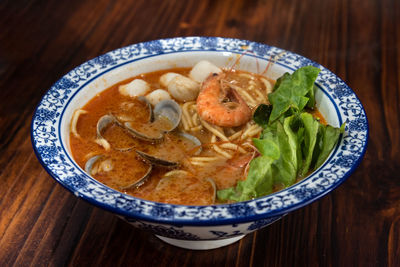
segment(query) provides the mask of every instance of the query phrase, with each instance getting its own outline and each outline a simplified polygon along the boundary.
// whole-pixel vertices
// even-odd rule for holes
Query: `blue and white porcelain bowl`
[[[209,37],[185,37],[159,40],[136,44],[113,51],[86,62],[71,71],[54,84],[43,97],[34,114],[31,127],[32,142],[36,155],[43,166],[54,179],[77,196],[124,219],[136,227],[151,231],[161,239],[173,245],[193,249],[211,249],[233,243],[249,233],[264,227],[278,220],[289,212],[305,206],[330,192],[347,179],[360,163],[365,152],[368,138],[368,122],[362,105],[353,91],[339,78],[321,65],[299,55],[271,46],[244,40]],[[274,61],[267,73],[269,77],[276,79],[285,72],[291,72],[300,67],[307,65],[312,65],[322,69],[316,83],[319,89],[316,94],[317,106],[330,125],[338,127],[345,121],[346,130],[326,162],[308,177],[289,188],[261,198],[233,204],[206,206],[186,206],[158,203],[136,198],[116,191],[93,179],[80,168],[71,156],[69,142],[70,121],[74,110],[80,108],[97,94],[116,83],[139,74],[174,67],[188,67],[203,59],[208,60],[221,67],[231,67],[240,55],[242,55],[236,68],[254,72],[259,72],[265,69],[269,61]]]

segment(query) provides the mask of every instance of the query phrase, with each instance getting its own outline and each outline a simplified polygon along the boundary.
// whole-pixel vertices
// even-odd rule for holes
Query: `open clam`
[[[97,137],[99,138],[103,138],[102,133],[103,130],[109,125],[114,123],[118,123],[118,121],[113,115],[109,114],[103,116],[98,120],[97,125]]]
[[[179,131],[177,134],[178,135],[190,141],[195,145],[195,149],[193,153],[193,155],[199,155],[201,153],[202,149],[201,142],[198,138],[193,135],[189,134],[188,133]]]
[[[145,96],[139,96],[138,99],[139,100],[144,103],[145,103],[148,110],[149,110],[148,121],[149,123],[150,121],[150,123],[154,121],[154,115],[151,103],[148,100]]]
[[[98,120],[97,125],[97,130],[96,128],[97,134],[96,143],[104,147],[106,151],[110,150],[111,146],[107,139],[102,135],[104,129],[113,124],[115,124],[119,126],[120,127],[125,128],[123,124],[113,115],[112,114],[108,114],[103,116]],[[128,151],[134,148],[133,145],[132,147],[120,148],[112,147],[116,150],[123,151]]]
[[[149,162],[154,165],[159,166],[170,168],[175,168],[179,166],[179,162],[171,161],[160,158],[157,156],[146,153],[142,151],[136,150],[136,153],[143,159],[148,162]],[[194,144],[193,155],[197,155],[201,152],[201,148],[202,149],[200,140],[196,137],[187,133],[178,131],[178,132],[174,133],[179,136],[188,140]]]
[[[131,122],[124,122],[123,126],[132,136],[144,141],[152,142],[157,143],[161,142],[163,140],[164,136],[163,132],[156,128],[152,125],[150,124],[146,125],[141,125],[141,127],[140,128],[137,124],[135,128]]]
[[[152,164],[149,164],[149,166],[145,174],[140,178],[134,182],[126,186],[121,187],[121,189],[125,189],[124,190],[133,188],[137,188],[143,185],[149,177],[150,174],[152,170],[153,166]]]
[[[103,130],[109,125],[117,122],[116,118],[112,115],[108,115],[108,114],[103,116],[98,120],[96,129],[97,135],[95,142],[102,146],[103,146],[105,150],[109,150],[111,146],[110,145],[109,143],[102,135]]]
[[[94,166],[97,162],[97,161],[103,157],[103,155],[96,155],[92,157],[88,160],[87,161],[85,165],[85,168],[84,168],[86,172],[90,175],[92,175],[93,170]]]
[[[148,124],[134,124],[128,121],[120,121],[117,117],[112,114],[108,114],[101,117],[97,123],[97,135],[96,142],[101,145],[107,150],[111,148],[110,144],[102,134],[106,128],[113,124],[115,124],[124,129],[132,136],[141,140],[147,141],[155,143],[161,142],[164,138],[165,133],[170,132],[177,128],[181,120],[182,112],[179,104],[172,100],[165,100],[161,101],[155,106],[154,111],[145,97],[139,97],[139,100],[145,103],[149,111]],[[121,189],[128,189],[141,186],[149,176],[152,170],[153,166],[160,166],[168,168],[175,168],[179,166],[179,162],[168,161],[146,153],[141,151],[136,151],[137,155],[145,161],[149,166],[146,172],[142,177],[131,184],[121,187]],[[98,155],[91,158],[86,162],[85,169],[89,174],[93,174],[94,167],[98,169],[99,161],[105,155]],[[195,145],[200,147],[200,141],[195,137],[185,133],[179,133],[177,134],[193,142]],[[132,149],[133,147],[128,148],[113,148],[120,151],[127,151]],[[199,151],[195,153],[201,153]]]
[[[151,107],[151,104],[147,101],[145,97],[138,97],[140,101],[144,102],[149,110],[149,114],[148,123],[144,124],[134,124],[128,121],[126,122],[119,121],[117,117],[111,114],[104,115],[99,120],[97,124],[97,137],[96,142],[101,145],[108,151],[111,147],[109,143],[102,135],[104,129],[111,124],[115,124],[127,130],[132,136],[141,140],[156,143],[162,142],[165,133],[172,131],[178,127],[182,116],[182,112],[179,104],[174,101],[169,99],[161,101],[155,106],[154,111]],[[118,150],[123,151],[132,149],[132,147],[128,148],[115,148]]]
[[[146,106],[149,111],[149,115],[147,120],[147,124],[134,125],[130,122],[120,122],[120,123],[124,129],[125,128],[132,136],[144,141],[154,142],[157,143],[162,141],[164,136],[162,132],[154,125],[154,113],[151,105],[147,98],[143,96],[139,96],[138,99],[139,100],[146,104]]]
[[[104,155],[100,154],[101,155],[96,155],[88,159],[85,165],[85,171],[90,175],[94,175],[99,172],[105,171],[109,171],[113,169],[113,166],[111,160]],[[150,174],[152,170],[153,166],[152,164],[148,164],[148,167],[144,175],[130,184],[122,186],[120,186],[120,189],[124,190],[139,187],[145,183]]]
[[[154,165],[170,168],[174,168],[178,166],[179,166],[179,164],[178,162],[168,161],[148,154],[144,152],[140,151],[137,150],[136,153],[143,159],[148,162],[149,162]]]
[[[147,141],[153,142],[157,143],[162,141],[166,132],[170,132],[177,128],[179,124],[181,119],[182,113],[181,109],[178,103],[170,99],[169,99],[158,102],[153,110],[151,109],[151,105],[147,102],[151,113],[149,123],[142,125],[134,125],[130,122],[125,122],[123,125],[132,135],[142,140]]]
[[[111,158],[110,158],[105,155],[99,154],[101,155],[96,155],[90,158],[87,161],[85,165],[85,171],[90,175],[95,175],[98,173],[103,172],[107,172],[112,171],[114,167]]]
[[[167,121],[168,123],[161,125],[160,124],[160,129],[165,132],[169,132],[174,130],[179,124],[181,120],[182,115],[182,111],[180,105],[176,102],[175,101],[170,99],[166,99],[161,101],[157,103],[154,109],[154,116],[155,122],[160,121]]]

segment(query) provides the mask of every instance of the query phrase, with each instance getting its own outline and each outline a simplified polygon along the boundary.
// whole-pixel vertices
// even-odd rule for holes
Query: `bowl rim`
[[[316,62],[292,52],[264,44],[245,40],[217,37],[199,37],[195,36],[161,39],[134,44],[111,51],[81,64],[63,76],[45,93],[36,107],[32,118],[30,135],[34,153],[45,170],[59,183],[78,197],[83,199],[94,205],[130,219],[178,225],[218,225],[242,223],[274,217],[278,217],[318,200],[339,186],[353,173],[360,163],[366,151],[369,134],[369,126],[365,111],[359,99],[349,86],[337,76]],[[242,54],[250,48],[253,53],[245,55],[263,60],[270,60],[272,56],[284,52],[286,57],[279,58],[275,63],[292,70],[304,65],[312,65],[322,69],[316,85],[329,97],[338,113],[346,124],[346,135],[342,135],[333,152],[323,165],[303,180],[285,189],[263,197],[243,202],[205,206],[188,206],[160,203],[137,198],[112,189],[95,180],[75,166],[62,166],[70,162],[65,157],[70,157],[71,162],[76,164],[63,145],[60,135],[60,127],[64,111],[77,92],[95,79],[114,69],[134,61],[165,54],[188,52],[226,52]],[[90,79],[73,81],[71,77],[85,69],[96,71]],[[59,107],[52,107],[48,101],[54,93],[64,94],[65,99],[59,103]],[[86,191],[88,186],[97,187],[95,195]],[[49,146],[44,135],[56,142]],[[65,168],[65,177],[60,171],[56,168]],[[339,109],[340,104],[347,108],[345,111]],[[67,175],[66,167],[71,168]],[[326,171],[328,164],[331,171]],[[326,177],[331,174],[335,177]],[[349,102],[352,106],[348,107]]]

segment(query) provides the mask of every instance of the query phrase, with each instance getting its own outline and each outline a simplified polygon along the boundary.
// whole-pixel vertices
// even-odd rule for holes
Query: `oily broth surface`
[[[206,166],[200,166],[192,165],[188,159],[196,150],[194,144],[172,132],[165,135],[163,142],[156,144],[139,140],[134,138],[119,126],[113,125],[106,128],[102,134],[108,141],[113,149],[107,151],[101,146],[95,142],[96,136],[96,126],[99,119],[106,114],[112,114],[121,119],[130,121],[139,128],[145,128],[148,119],[149,113],[144,103],[136,99],[119,94],[118,88],[121,84],[126,84],[137,78],[145,80],[151,87],[151,91],[162,88],[159,82],[160,76],[168,72],[174,72],[187,76],[191,68],[173,68],[144,74],[131,78],[116,84],[98,94],[81,109],[88,112],[80,116],[76,127],[80,138],[70,133],[70,142],[72,154],[77,163],[83,168],[87,160],[96,155],[103,155],[104,159],[110,160],[113,167],[111,171],[92,174],[94,178],[108,186],[125,193],[144,199],[160,202],[189,205],[205,205],[214,204],[213,193],[213,188],[207,180],[212,178],[215,183],[217,190],[228,188],[236,185],[237,181],[245,179],[245,167],[253,155],[252,150],[245,154],[235,153],[231,160],[221,157]],[[181,163],[179,168],[188,171],[192,174],[184,179],[174,178],[168,178],[166,183],[160,183],[161,178],[170,170],[162,167],[153,167],[151,175],[143,185],[138,188],[122,189],[142,177],[148,171],[148,164],[135,154],[135,149],[160,158]],[[199,131],[189,132],[200,140],[202,144],[201,156],[218,157],[216,153],[210,146],[212,133],[204,129]],[[237,86],[243,86],[247,82],[246,77],[247,72],[233,71],[227,74],[227,80],[233,80]],[[319,111],[312,111],[313,116],[320,118],[321,122],[326,123]],[[263,85],[259,80],[255,80],[255,85],[263,89]],[[134,148],[128,151],[119,151],[114,148]],[[280,190],[279,184],[274,190]],[[250,92],[253,97],[258,96]],[[180,131],[183,125],[179,125]]]
[[[76,128],[81,138],[77,138],[71,132],[70,141],[72,155],[80,167],[84,168],[86,161],[93,156],[101,154],[106,159],[111,159],[113,169],[108,172],[100,172],[91,176],[99,181],[112,188],[137,197],[154,201],[191,205],[205,205],[210,204],[210,196],[212,188],[205,180],[212,176],[218,189],[234,186],[239,179],[244,179],[243,168],[238,168],[236,162],[243,161],[243,156],[229,160],[219,159],[212,164],[208,164],[206,168],[191,165],[185,158],[191,155],[196,149],[193,144],[173,133],[165,134],[165,141],[159,144],[153,144],[133,138],[123,129],[115,125],[107,127],[102,134],[109,142],[113,148],[125,148],[130,147],[167,160],[180,162],[183,169],[188,170],[196,175],[187,179],[186,187],[181,190],[179,197],[167,190],[155,190],[162,176],[170,170],[160,167],[154,167],[151,175],[144,185],[138,188],[126,189],[121,188],[135,181],[146,173],[148,166],[133,150],[123,152],[112,149],[107,151],[95,142],[97,121],[104,115],[112,113],[117,116],[129,118],[135,125],[144,125],[148,117],[148,112],[143,103],[137,100],[120,94],[117,88],[121,85],[128,83],[136,78],[143,79],[151,85],[151,90],[162,88],[159,83],[159,78],[163,73],[174,72],[187,76],[191,68],[174,68],[140,75],[123,81],[114,85],[95,96],[82,109],[88,112],[80,116]],[[210,143],[210,133],[202,130],[198,132],[189,132],[205,144]],[[214,152],[205,145],[202,151],[202,155],[209,156],[216,156]],[[171,187],[179,181],[171,181],[170,185],[164,187]]]

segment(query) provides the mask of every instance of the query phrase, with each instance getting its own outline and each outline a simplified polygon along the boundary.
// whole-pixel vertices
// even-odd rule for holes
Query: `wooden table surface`
[[[177,1],[137,0],[133,1],[83,0],[66,1],[52,0],[2,0],[0,6],[0,266],[65,266],[326,266],[400,266],[400,78],[400,2],[395,0],[377,0],[271,1],[265,0]],[[176,36],[211,36],[232,37],[265,43],[295,52],[322,64],[343,79],[356,93],[365,107],[370,125],[369,145],[363,161],[348,180],[330,194],[308,206],[293,212],[274,224],[244,237],[241,241],[226,247],[208,251],[193,251],[176,248],[162,242],[151,234],[137,230],[108,212],[80,200],[54,181],[40,165],[34,154],[30,139],[30,123],[35,106],[49,87],[75,66],[111,50],[139,42]]]

